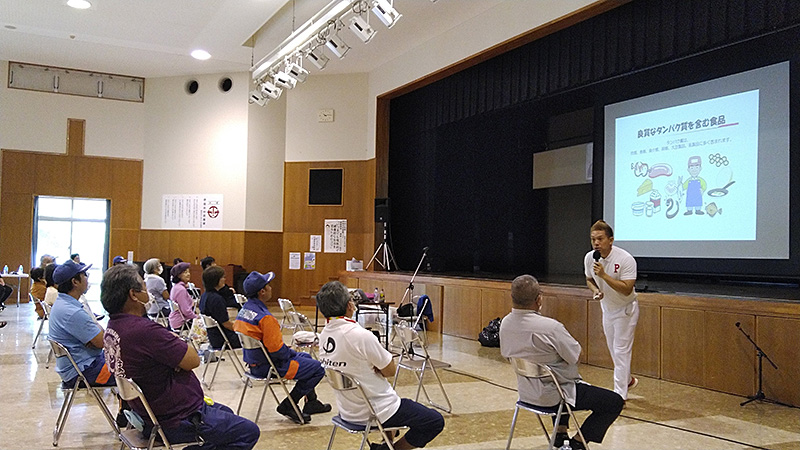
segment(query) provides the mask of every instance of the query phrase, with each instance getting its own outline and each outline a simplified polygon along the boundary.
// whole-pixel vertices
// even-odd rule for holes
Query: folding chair
[[[409,322],[411,327],[418,330],[421,330],[424,343],[427,344],[427,333],[428,323],[427,316],[421,313],[425,310],[430,303],[430,298],[426,295],[422,296],[414,296],[411,300],[409,304],[411,304],[414,312],[409,316],[399,315],[399,319]],[[421,308],[417,308],[420,297],[424,297],[423,303]],[[391,343],[393,342],[396,335],[392,337]]]
[[[288,328],[296,331],[296,326],[293,322],[287,321],[288,312],[296,312],[291,301],[287,299],[278,298],[278,302],[279,306],[283,313],[283,317],[280,324],[281,329]]]
[[[424,393],[429,404],[443,411],[450,413],[452,409],[451,403],[438,374],[437,368],[447,368],[452,366],[448,363],[432,359],[429,354],[426,346],[415,329],[404,322],[395,325],[395,331],[400,338],[402,343],[402,347],[400,357],[398,361],[393,385],[393,389],[396,386],[400,369],[412,370],[418,378],[417,394],[416,392],[415,401],[419,400],[420,390]],[[440,405],[432,401],[425,387],[423,382],[425,374],[428,370],[432,372],[438,384],[446,402],[447,406]],[[421,354],[415,352],[415,344],[422,352]]]
[[[234,294],[234,296],[237,302],[240,306],[244,306],[247,301],[247,297],[245,295],[236,293],[238,294]]]
[[[178,330],[172,330],[177,332],[182,335],[185,333],[188,335],[188,331],[190,331],[191,325],[187,320],[181,309],[177,302],[170,299],[169,302],[172,311],[177,311],[179,314],[183,323]]]
[[[507,445],[506,450],[510,449],[516,422],[520,409],[524,409],[532,412],[536,414],[540,424],[549,443],[548,450],[554,449],[554,443],[556,435],[556,428],[558,425],[560,417],[564,414],[568,414],[574,421],[580,437],[587,449],[589,448],[583,436],[577,419],[569,403],[567,403],[565,395],[553,371],[547,365],[535,363],[521,358],[510,358],[510,362],[513,369],[518,376],[529,378],[534,378],[547,379],[548,385],[551,379],[557,389],[561,400],[558,405],[545,407],[535,405],[518,400],[516,404]],[[552,434],[549,434],[541,416],[549,416],[554,417],[554,422]]]
[[[78,375],[74,384],[72,387],[65,387],[62,382],[62,389],[65,390],[65,398],[59,413],[53,433],[53,446],[57,446],[67,420],[74,398],[76,392],[81,389],[87,389],[95,399],[103,414],[115,433],[119,433],[118,427],[107,406],[103,400],[99,392],[97,387],[93,387],[86,378],[65,346],[53,340],[49,340],[50,345],[53,352],[56,357],[67,357]]]
[[[333,444],[337,428],[341,428],[352,434],[363,434],[361,445],[358,450],[363,450],[367,441],[370,432],[379,432],[384,442],[386,443],[390,450],[394,450],[392,439],[394,432],[408,427],[383,427],[376,415],[374,408],[359,382],[354,378],[336,369],[326,368],[326,378],[334,390],[338,393],[342,393],[348,391],[357,391],[364,401],[369,411],[369,421],[365,424],[358,424],[346,421],[337,414],[332,419],[333,427],[327,450],[331,449]]]
[[[38,299],[29,293],[29,300],[32,302],[37,303],[43,308],[44,314],[40,324],[40,326],[36,334],[31,348],[35,349],[38,339],[42,333],[45,321],[49,321],[50,310],[50,306],[44,302]]]
[[[152,293],[148,292],[149,301],[147,307],[148,309],[152,307],[156,307],[156,313],[154,317],[148,312],[148,318],[161,325],[165,327],[165,328],[169,328],[169,323],[168,318],[163,315],[162,309],[159,305],[157,300]]]
[[[291,347],[296,351],[307,351],[317,360],[317,355],[315,349],[319,344],[318,334],[314,332],[314,327],[310,322],[306,316],[293,310],[288,310],[285,317],[295,330],[292,337]]]
[[[132,428],[130,422],[127,428],[119,431],[118,436],[122,443],[120,450],[126,447],[132,450],[150,450],[163,447],[170,449],[177,449],[197,445],[203,445],[203,440],[198,435],[198,440],[187,443],[182,443],[174,445],[169,442],[163,430],[139,386],[131,378],[116,377],[116,381],[120,395],[123,399],[129,402],[135,399],[139,400],[147,412],[149,419],[153,426],[149,437],[145,436],[142,431],[136,428]],[[156,442],[157,435],[161,439],[161,443]]]
[[[210,344],[210,340],[208,349],[209,353],[209,357],[206,362],[201,381],[210,389],[213,383],[222,360],[221,357],[214,358],[218,352],[221,356],[227,354],[239,377],[243,377],[244,369],[222,327],[216,320],[209,316],[200,314],[207,331],[210,328],[216,328],[222,336],[224,340],[223,344],[221,348],[213,348]],[[215,368],[210,382],[206,384],[205,378],[209,365],[214,362],[216,362]]]
[[[249,368],[245,368],[243,381],[244,383],[242,394],[236,412],[238,416],[241,409],[247,388],[255,381],[263,381],[265,385],[260,401],[256,417],[254,421],[256,424],[260,415],[267,390],[269,390],[278,405],[280,405],[280,401],[272,388],[271,383],[273,379],[277,381],[283,389],[298,418],[305,423],[300,409],[291,397],[287,384],[288,381],[281,377],[270,357],[268,352],[261,341],[246,335],[240,332],[237,332],[244,350],[261,350],[265,356],[270,366],[269,374],[265,377],[260,377],[253,375]]]

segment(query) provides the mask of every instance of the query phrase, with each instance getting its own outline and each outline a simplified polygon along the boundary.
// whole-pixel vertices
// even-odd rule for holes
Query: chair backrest
[[[556,387],[563,401],[565,399],[565,395],[555,374],[549,366],[545,364],[536,363],[522,358],[513,357],[508,359],[513,369],[518,376],[529,378],[536,378],[543,379],[550,378]]]
[[[289,299],[278,298],[278,300],[279,306],[284,313],[288,311],[295,311],[292,303]]]
[[[236,293],[238,294],[234,294],[236,300],[242,307],[247,302],[247,298],[245,295]]]
[[[299,328],[305,331],[313,331],[313,326],[310,322],[308,318],[304,315],[293,310],[286,311],[286,316],[290,324],[294,325],[296,330]]]
[[[206,329],[213,328],[217,328],[222,334],[222,330],[220,328],[219,324],[215,319],[210,316],[204,314],[200,314],[200,316]]]
[[[169,301],[172,311],[178,311],[181,318],[185,323],[186,319],[178,303],[173,300],[170,299]]]
[[[338,392],[354,391],[358,391],[369,410],[370,414],[370,419],[378,422],[376,413],[366,393],[360,383],[353,377],[344,373],[337,369],[329,368],[325,369],[326,378],[333,389]]]
[[[163,442],[166,448],[172,448],[159,424],[157,419],[145,397],[140,387],[130,378],[120,377],[115,377],[115,378],[119,396],[124,400],[129,402],[135,399],[139,399],[146,411],[153,426],[153,431],[157,431]]]
[[[252,337],[237,331],[236,333],[239,337],[243,349],[248,350],[256,350],[260,349],[264,355],[267,361],[275,375],[275,376],[280,377],[279,373],[272,360],[267,350],[261,341]]]
[[[82,371],[75,361],[66,347],[55,340],[49,339],[49,342],[54,355],[58,358],[61,357],[67,357],[70,362],[78,375],[78,379],[76,381],[76,387],[81,380],[88,386],[89,386],[88,380],[84,376]]]
[[[51,310],[51,306],[47,303],[41,300],[36,299],[32,294],[29,294],[32,300],[38,302],[42,308],[44,312],[43,320],[45,320],[49,319],[49,317]]]

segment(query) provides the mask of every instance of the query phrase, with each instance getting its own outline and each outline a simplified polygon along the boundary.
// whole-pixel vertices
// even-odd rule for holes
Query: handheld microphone
[[[601,254],[599,250],[595,250],[593,253],[593,258],[595,262],[598,262],[601,257]]]

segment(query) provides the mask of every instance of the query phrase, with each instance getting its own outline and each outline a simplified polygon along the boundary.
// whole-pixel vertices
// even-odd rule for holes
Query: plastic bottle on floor
[[[565,439],[563,443],[559,450],[572,450],[572,447],[571,447],[568,439]]]

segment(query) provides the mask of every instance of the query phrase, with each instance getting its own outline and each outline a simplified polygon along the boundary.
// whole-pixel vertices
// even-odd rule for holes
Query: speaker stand
[[[375,262],[379,265],[386,271],[392,271],[392,265],[394,265],[394,270],[399,270],[388,242],[388,227],[386,222],[383,222],[383,241],[376,249],[365,270],[369,269],[373,262]],[[377,259],[379,254],[381,255],[380,259]]]

